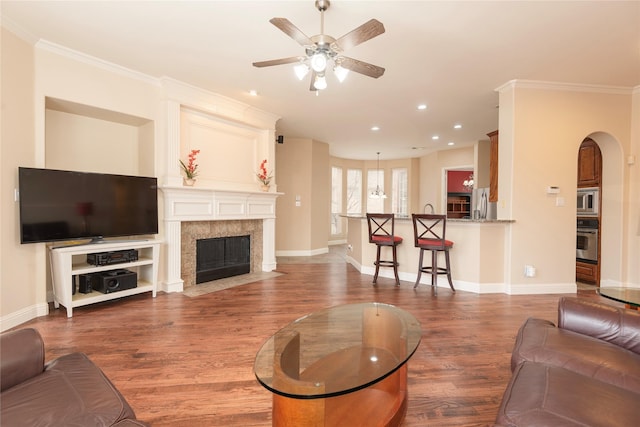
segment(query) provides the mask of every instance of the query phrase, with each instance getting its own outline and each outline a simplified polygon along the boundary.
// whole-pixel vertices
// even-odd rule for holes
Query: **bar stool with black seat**
[[[375,214],[367,213],[368,228],[369,234],[369,243],[375,244],[377,248],[376,260],[373,264],[376,266],[373,281],[374,285],[376,283],[380,267],[393,267],[396,283],[396,287],[400,285],[398,273],[397,250],[397,246],[402,243],[403,238],[395,235],[395,223],[394,214]],[[381,259],[381,251],[382,247],[390,247],[392,251],[392,260],[385,260]]]
[[[446,274],[452,291],[456,292],[452,281],[449,251],[453,246],[453,242],[445,239],[446,225],[446,215],[426,214],[413,214],[414,241],[415,247],[420,248],[418,276],[415,283],[414,288],[418,287],[422,273],[426,273],[431,275],[431,284],[434,289],[434,294],[437,295],[437,275]],[[431,251],[431,266],[423,266],[423,256],[425,251]],[[444,253],[446,267],[438,267],[437,262],[440,251]]]

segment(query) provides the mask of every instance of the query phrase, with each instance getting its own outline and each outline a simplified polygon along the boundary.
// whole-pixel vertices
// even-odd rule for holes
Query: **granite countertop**
[[[512,223],[516,220],[504,219],[478,219],[452,218],[448,218],[447,221],[453,223],[480,223],[478,224],[487,223]],[[340,216],[347,218],[356,219],[366,219],[366,216],[353,214],[341,214]],[[396,215],[396,220],[403,221],[409,221],[412,219],[410,215]]]

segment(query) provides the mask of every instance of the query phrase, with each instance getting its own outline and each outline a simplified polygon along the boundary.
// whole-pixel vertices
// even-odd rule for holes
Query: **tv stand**
[[[73,308],[147,292],[152,292],[152,297],[156,297],[157,289],[158,268],[160,240],[131,240],[129,241],[107,241],[103,243],[66,246],[49,248],[53,286],[54,300],[54,305],[56,309],[61,305],[65,306],[67,311],[67,317],[73,317]],[[138,279],[137,287],[105,294],[95,291],[84,294],[77,292],[73,294],[77,275],[108,271],[116,269],[127,269],[136,271]],[[109,251],[125,250],[134,249],[138,250],[138,260],[130,262],[96,266],[88,264],[86,260],[87,254]]]

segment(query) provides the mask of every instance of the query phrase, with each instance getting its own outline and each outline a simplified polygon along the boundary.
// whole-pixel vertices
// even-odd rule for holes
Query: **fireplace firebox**
[[[234,236],[215,238],[200,239],[196,241],[196,284],[203,283],[223,278],[250,273],[251,267],[250,235]]]

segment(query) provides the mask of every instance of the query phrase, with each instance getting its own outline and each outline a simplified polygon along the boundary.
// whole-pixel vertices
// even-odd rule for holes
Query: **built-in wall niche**
[[[191,150],[200,150],[197,156],[197,161],[199,173],[197,178],[199,187],[248,191],[256,191],[258,187],[258,181],[256,175],[260,162],[264,159],[269,159],[269,147],[274,144],[269,138],[269,131],[233,121],[199,111],[182,107],[180,117],[180,157],[185,163]],[[273,171],[273,163],[267,165],[269,170]]]
[[[123,113],[49,97],[45,100],[45,167],[50,168],[130,175],[156,176],[154,164],[154,124],[151,120]]]

